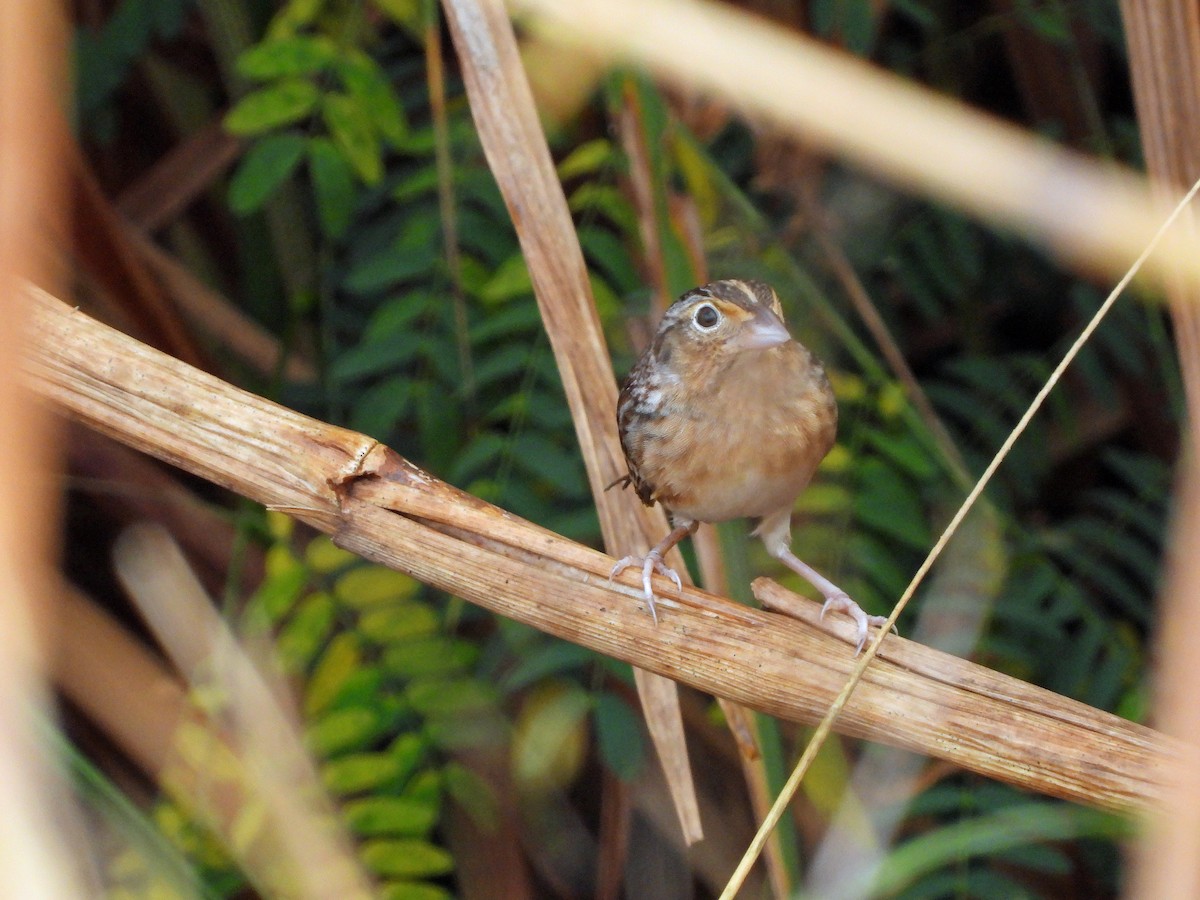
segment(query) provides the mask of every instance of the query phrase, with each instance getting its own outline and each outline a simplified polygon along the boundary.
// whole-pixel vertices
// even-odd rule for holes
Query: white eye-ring
[[[704,303],[697,308],[693,314],[693,321],[697,328],[706,333],[710,332],[716,329],[722,320],[722,315],[711,303]]]

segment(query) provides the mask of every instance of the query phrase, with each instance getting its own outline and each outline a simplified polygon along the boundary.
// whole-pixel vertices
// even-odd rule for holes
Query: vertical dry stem
[[[36,722],[46,704],[40,672],[42,643],[51,636],[54,536],[58,525],[58,502],[53,490],[58,444],[45,411],[36,406],[19,380],[19,354],[25,345],[23,279],[51,280],[57,260],[48,255],[46,236],[61,211],[57,138],[62,127],[55,114],[61,104],[61,62],[65,57],[64,24],[55,4],[7,3],[0,5],[0,313],[5,341],[0,350],[0,418],[5,432],[0,442],[0,677],[0,780],[5,786],[5,813],[0,819],[0,864],[6,892],[15,897],[83,897],[78,872],[70,862],[82,854],[67,853],[54,829],[61,825],[62,787],[48,768],[45,749],[39,746]]]
[[[606,547],[615,557],[647,550],[668,530],[662,511],[643,508],[629,492],[605,490],[626,469],[615,428],[616,382],[594,304],[582,252],[540,125],[504,6],[499,0],[444,0],[451,33],[461,62],[471,108],[489,162],[513,219],[573,416]],[[676,689],[669,681],[637,669],[635,673],[646,720],[674,798],[685,838],[692,844],[702,836]],[[673,566],[686,572],[676,550]]]
[[[1188,624],[1200,617],[1200,414],[1200,289],[1181,278],[1170,278],[1168,287],[1191,424],[1182,480],[1182,498],[1177,512],[1167,580],[1157,623],[1161,663],[1156,678],[1156,713],[1163,730],[1183,740],[1184,752],[1172,771],[1175,789],[1169,792],[1136,858],[1130,895],[1143,898],[1200,897],[1200,711],[1193,692],[1200,679],[1200,669]],[[1200,178],[1200,4],[1192,0],[1122,0],[1140,132],[1148,168],[1164,192],[1175,193]],[[1196,254],[1200,255],[1200,242],[1194,214],[1185,219]]]

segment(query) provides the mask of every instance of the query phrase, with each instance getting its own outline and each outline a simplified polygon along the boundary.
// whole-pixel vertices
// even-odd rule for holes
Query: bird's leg
[[[851,616],[857,627],[856,656],[866,643],[870,626],[882,627],[887,624],[887,617],[869,615],[845,592],[795,555],[790,548],[790,504],[789,507],[763,519],[755,532],[763,541],[769,553],[812,584],[826,598],[821,613],[821,619],[828,612],[841,612]]]
[[[640,566],[642,570],[642,585],[653,620],[657,624],[656,606],[651,582],[652,574],[656,571],[670,578],[678,589],[682,589],[681,579],[675,570],[666,565],[664,561],[665,554],[678,543],[695,532],[700,523],[690,520],[679,520],[671,532],[644,556],[631,555],[622,558],[613,566],[609,578],[610,582],[618,573],[629,567]]]

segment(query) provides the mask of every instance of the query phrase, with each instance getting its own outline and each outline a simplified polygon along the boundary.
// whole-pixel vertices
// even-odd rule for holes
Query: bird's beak
[[[768,306],[759,305],[755,309],[752,317],[730,341],[735,350],[760,350],[781,345],[791,340],[791,335],[779,317]]]

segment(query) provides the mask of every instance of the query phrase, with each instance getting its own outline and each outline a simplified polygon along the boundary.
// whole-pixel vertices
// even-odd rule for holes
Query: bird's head
[[[786,343],[791,337],[783,321],[778,297],[770,286],[759,281],[722,280],[698,287],[683,294],[666,312],[655,339],[656,349],[660,359],[680,351],[712,357],[770,348]]]

